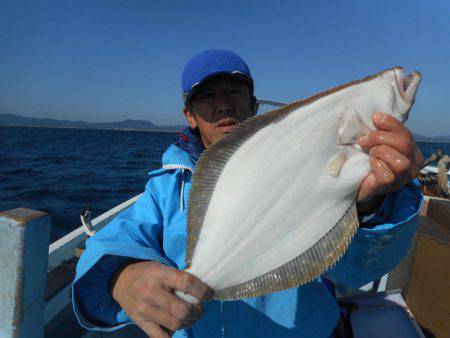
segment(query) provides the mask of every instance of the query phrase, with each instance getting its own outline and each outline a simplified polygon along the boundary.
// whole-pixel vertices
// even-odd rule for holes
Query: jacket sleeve
[[[118,303],[113,300],[109,292],[109,281],[115,271],[128,261],[133,260],[148,260],[157,261],[167,265],[173,265],[164,255],[161,246],[163,224],[160,206],[162,202],[161,197],[156,194],[155,180],[150,180],[143,195],[139,197],[135,204],[120,214],[110,223],[92,237],[87,240],[86,248],[77,265],[76,275],[72,287],[72,300],[74,311],[81,325],[88,329],[109,331],[117,329],[131,323],[131,320],[121,308]]]
[[[408,251],[417,226],[418,214],[421,208],[423,197],[418,187],[418,182],[414,181],[396,191],[387,195],[382,205],[376,214],[359,227],[355,236],[343,258],[329,271],[324,275],[329,279],[352,288],[358,288],[372,281],[380,278],[394,268],[398,264]]]

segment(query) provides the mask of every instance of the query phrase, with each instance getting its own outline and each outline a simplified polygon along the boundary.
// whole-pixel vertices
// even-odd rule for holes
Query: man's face
[[[208,80],[197,89],[184,111],[191,128],[198,128],[205,148],[217,141],[232,130],[238,123],[242,122],[253,115],[254,111],[251,98],[252,96],[246,83],[241,79],[228,75],[218,75]]]

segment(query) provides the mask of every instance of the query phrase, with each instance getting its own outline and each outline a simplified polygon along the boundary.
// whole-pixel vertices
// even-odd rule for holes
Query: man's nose
[[[225,114],[226,114],[230,113],[234,111],[234,105],[233,105],[231,100],[230,99],[226,94],[227,93],[220,93],[217,97],[216,109],[218,113]]]

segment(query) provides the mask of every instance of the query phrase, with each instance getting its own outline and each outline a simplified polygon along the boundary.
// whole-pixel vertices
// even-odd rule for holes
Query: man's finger
[[[142,322],[136,322],[136,324],[149,336],[147,337],[156,338],[169,338],[172,336],[171,335],[167,333],[157,324],[153,322],[149,321],[144,321]]]
[[[387,164],[392,171],[396,175],[397,179],[400,177],[408,177],[409,179],[409,174],[411,166],[411,161],[406,157],[402,154],[393,148],[389,146],[385,145],[376,146],[371,148],[369,154],[373,157],[380,159]]]
[[[375,157],[370,157],[370,163],[372,171],[363,181],[361,185],[360,189],[358,193],[358,202],[365,202],[371,199],[375,196],[386,192],[392,190],[392,187],[396,184],[395,175],[391,170],[387,164],[383,161]]]
[[[370,150],[373,147],[379,145],[385,145],[389,146],[393,148],[405,156],[409,158],[414,158],[413,152],[415,148],[412,140],[408,131],[400,133],[396,133],[387,131],[376,130],[371,132],[366,136],[360,139],[359,142],[360,146],[366,151]]]
[[[152,297],[150,301],[156,306],[162,310],[172,315],[181,320],[196,320],[200,318],[204,307],[200,304],[191,304],[178,297],[170,291],[165,289],[162,289],[157,297]]]
[[[146,304],[145,307],[141,307],[138,311],[139,313],[139,317],[146,318],[146,320],[150,320],[167,328],[173,331],[175,331],[179,328],[181,324],[181,319],[177,318],[169,313],[155,306],[150,304]]]
[[[361,185],[360,189],[358,193],[358,202],[364,202],[371,198],[377,191],[377,183],[375,175],[371,172],[363,181]]]
[[[382,161],[374,157],[370,157],[371,172],[363,181],[359,190],[358,195],[358,202],[365,202],[371,199],[376,195],[381,193],[383,188],[379,181],[378,176],[379,178],[382,166]]]
[[[406,131],[406,128],[405,128],[403,123],[391,115],[379,112],[375,112],[372,117],[372,120],[377,128],[377,129],[385,131],[398,132],[402,132]]]
[[[206,301],[212,299],[214,295],[213,289],[199,279],[193,275],[187,272],[183,271],[174,270],[168,277],[165,282],[168,287],[174,290],[177,290],[182,292],[193,296],[202,301]]]
[[[375,188],[377,193],[381,193],[386,191],[393,186],[396,180],[395,175],[389,167],[385,162],[372,156],[370,160],[371,164],[372,172],[374,174],[376,181],[376,186]]]
[[[172,296],[181,303],[171,303],[176,305],[171,305],[170,313],[181,320],[193,321],[198,320],[201,316],[203,312],[203,307],[200,303],[196,304],[190,304],[175,295]]]

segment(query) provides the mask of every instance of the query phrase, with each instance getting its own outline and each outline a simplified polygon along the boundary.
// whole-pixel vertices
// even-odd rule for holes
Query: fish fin
[[[348,145],[356,143],[359,137],[368,134],[371,130],[369,126],[364,122],[359,113],[353,106],[346,108],[341,117],[342,121],[338,129],[338,144],[343,145]]]
[[[232,287],[216,291],[215,294],[215,299],[222,300],[233,300],[245,298],[262,296],[268,293],[280,291],[301,285],[309,282],[315,279],[336,263],[342,256],[347,249],[359,225],[355,201],[344,215],[329,232],[310,248],[292,260],[282,266],[251,280]]]
[[[327,172],[330,176],[337,177],[339,176],[341,170],[348,158],[347,153],[345,150],[341,150],[334,154],[328,163],[326,167],[327,167]]]
[[[249,119],[240,124],[230,133],[226,135],[219,141],[214,143],[205,150],[197,163],[195,172],[192,177],[191,186],[188,201],[187,224],[186,263],[191,263],[210,201],[216,184],[225,166],[229,159],[244,142],[257,132],[272,123],[275,123],[289,114],[295,107],[284,106],[283,108],[269,112],[263,115],[259,115]]]

